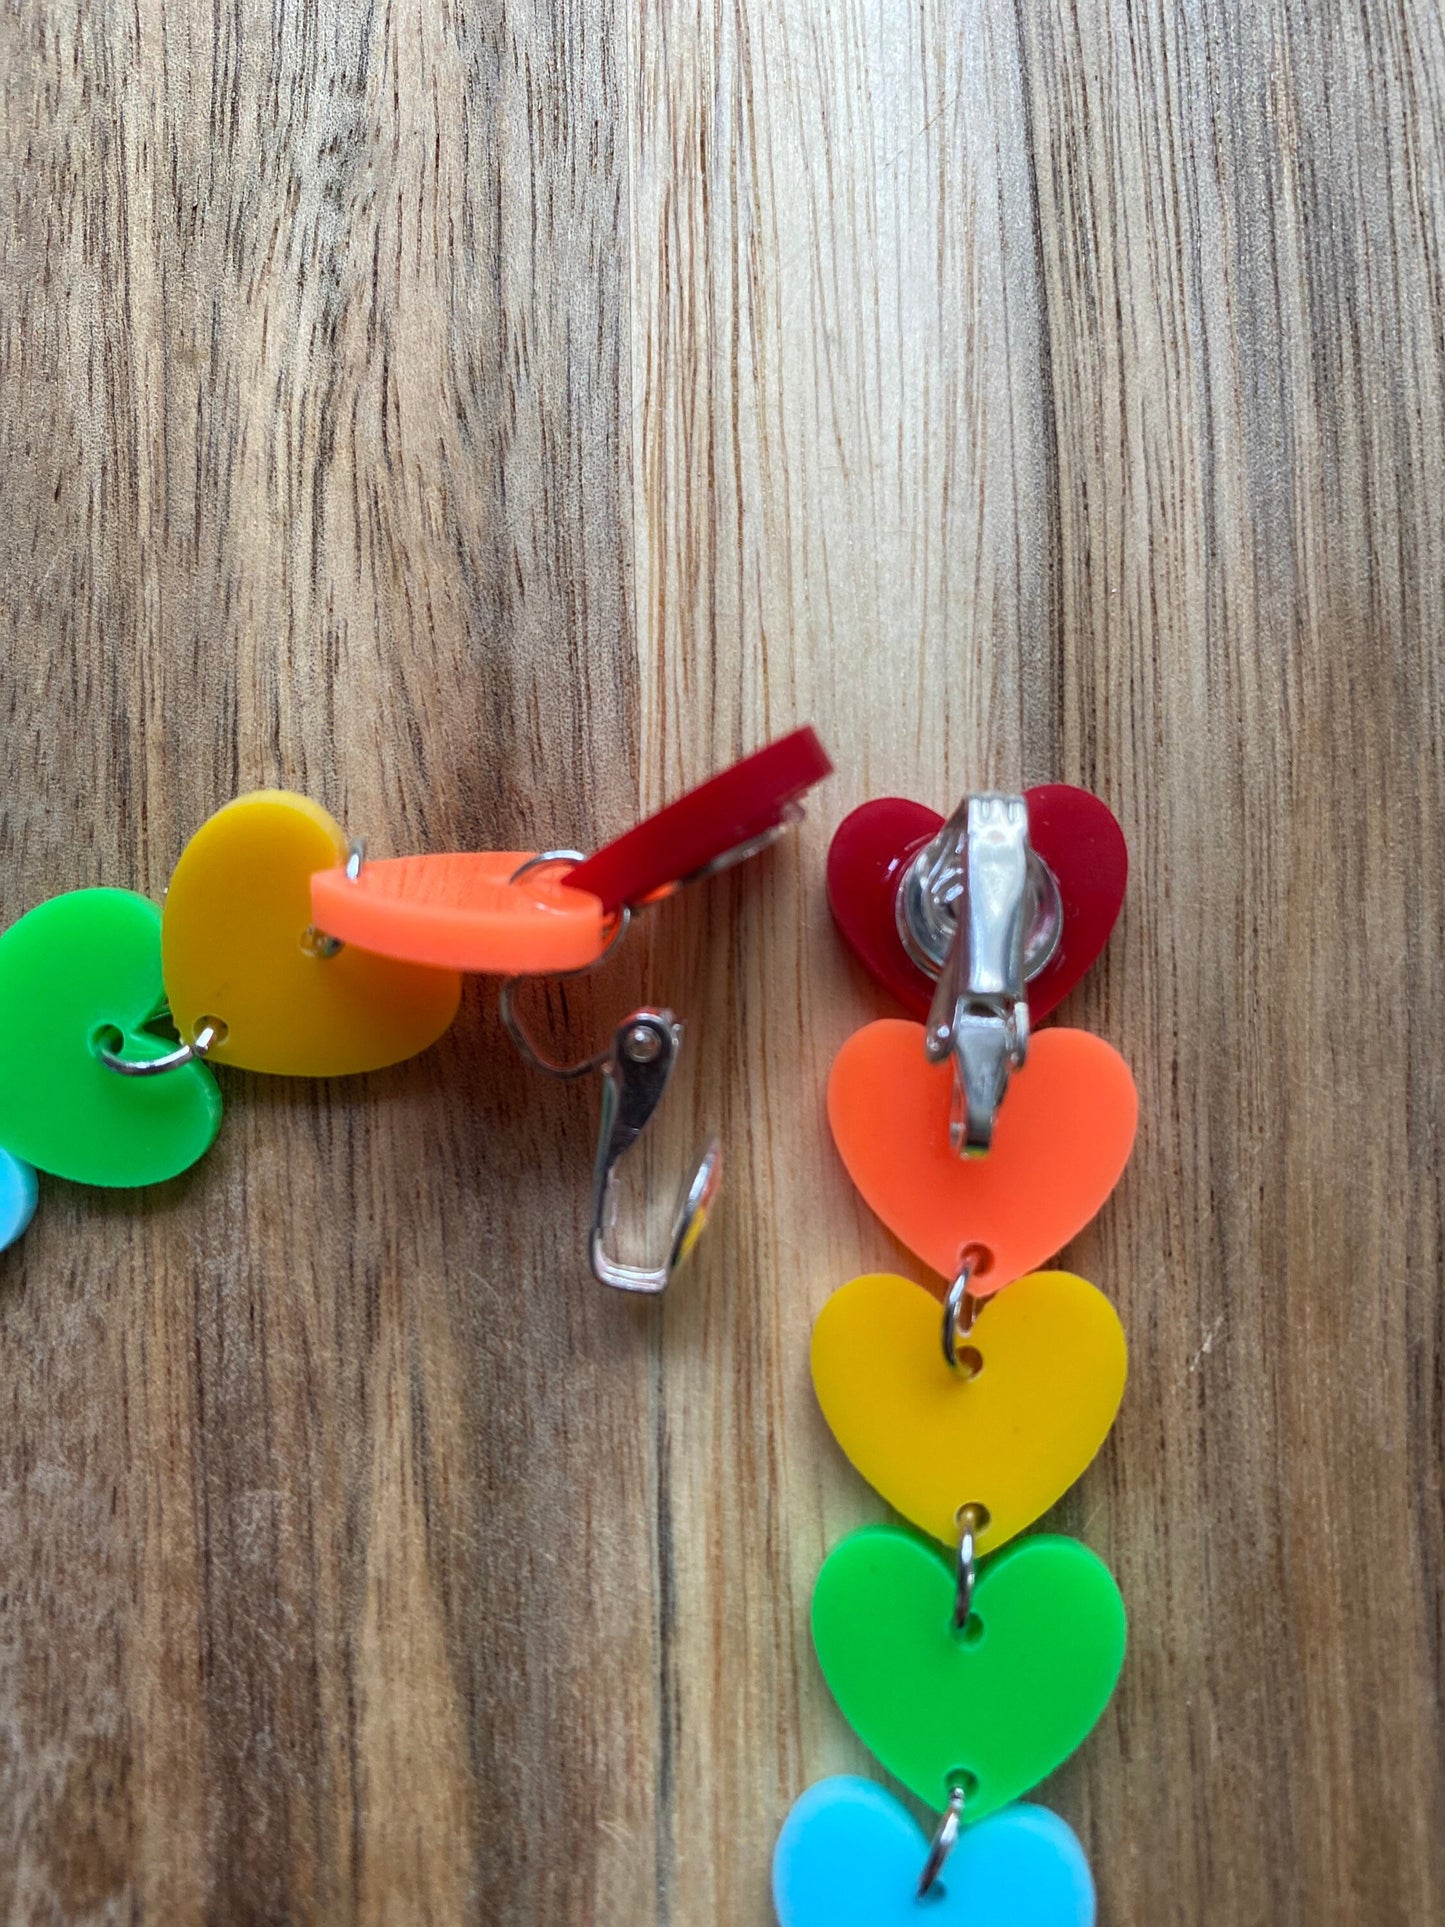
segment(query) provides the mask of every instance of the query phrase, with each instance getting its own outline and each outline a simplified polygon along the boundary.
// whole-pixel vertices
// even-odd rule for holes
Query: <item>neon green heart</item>
[[[42,902],[0,936],[0,1147],[43,1171],[77,1182],[116,1187],[155,1183],[186,1169],[208,1149],[219,1127],[222,1101],[213,1076],[197,1062],[144,1078],[127,1077],[107,1067],[97,1055],[97,1040],[119,1032],[121,1056],[136,1060],[164,1055],[167,1044],[142,1029],[163,1004],[159,908],[131,891],[88,888]]]
[[[1122,1599],[1109,1569],[1080,1542],[1046,1534],[1016,1542],[980,1568],[968,1624],[961,1635],[951,1629],[956,1587],[953,1566],[930,1542],[894,1526],[877,1526],[853,1533],[833,1550],[818,1575],[812,1606],[813,1636],[822,1671],[846,1719],[882,1764],[934,1810],[943,1810],[956,1783],[966,1785],[965,1818],[975,1821],[1029,1792],[1080,1745],[1105,1709],[1122,1665],[1127,1627]]]

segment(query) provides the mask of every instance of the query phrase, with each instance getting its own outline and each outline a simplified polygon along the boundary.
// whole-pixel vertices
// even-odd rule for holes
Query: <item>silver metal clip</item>
[[[568,1082],[598,1071],[603,1079],[602,1107],[594,1175],[589,1250],[590,1269],[599,1282],[624,1291],[654,1295],[663,1292],[699,1242],[721,1183],[722,1159],[719,1143],[711,1141],[679,1196],[667,1258],[657,1267],[628,1265],[615,1258],[608,1249],[617,1214],[613,1183],[616,1166],[633,1146],[663,1100],[675,1067],[685,1028],[668,1009],[637,1009],[619,1025],[607,1047],[568,1063],[541,1053],[518,1013],[515,996],[525,979],[509,978],[501,986],[499,1008],[503,1025],[521,1054],[535,1069]],[[627,931],[633,911],[626,906],[619,912],[599,958],[577,970],[557,974],[565,979],[584,976],[604,960]],[[582,860],[576,852],[551,850],[528,860],[514,873],[513,881],[534,869],[553,864],[574,865]]]
[[[589,1253],[593,1274],[603,1285],[643,1294],[661,1293],[689,1256],[701,1236],[721,1181],[721,1149],[716,1141],[711,1142],[679,1196],[667,1258],[660,1267],[631,1266],[616,1260],[607,1249],[617,1213],[613,1182],[616,1165],[634,1145],[664,1097],[675,1065],[684,1029],[667,1010],[640,1009],[619,1025],[610,1051],[599,1066],[604,1080],[600,1129],[594,1177]]]
[[[1054,956],[1061,934],[1062,908],[1056,879],[1029,846],[1027,804],[1022,796],[983,794],[968,797],[903,875],[896,906],[899,934],[911,958],[939,980],[927,1022],[925,1049],[931,1062],[954,1061],[955,1079],[949,1135],[959,1155],[986,1154],[1011,1072],[1025,1062],[1029,1032],[1026,983]]]

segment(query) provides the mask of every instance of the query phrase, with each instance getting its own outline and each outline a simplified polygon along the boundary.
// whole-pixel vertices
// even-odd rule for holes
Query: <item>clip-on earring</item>
[[[507,978],[500,987],[499,1008],[502,1023],[518,1052],[534,1070],[563,1081],[575,1081],[596,1073],[602,1078],[601,1115],[593,1181],[587,1255],[595,1279],[615,1288],[651,1295],[663,1292],[699,1241],[722,1179],[721,1147],[716,1139],[710,1140],[680,1192],[665,1261],[656,1267],[622,1263],[608,1249],[617,1209],[613,1178],[618,1164],[637,1141],[659,1107],[670,1084],[682,1044],[684,1027],[668,1008],[634,1009],[616,1028],[608,1044],[585,1058],[564,1064],[548,1056],[534,1042],[516,1009],[515,992],[530,979],[520,975]],[[610,937],[595,962],[555,975],[566,979],[587,974],[611,952],[630,926],[632,908],[624,903],[616,917]],[[557,851],[543,853],[519,868],[518,877],[530,868],[561,864],[576,867],[587,861],[581,852]]]
[[[805,728],[761,750],[593,855],[538,858],[527,852],[461,853],[370,861],[320,804],[285,790],[254,791],[219,808],[186,842],[160,906],[129,890],[92,887],[44,900],[0,933],[0,1010],[12,1014],[0,1037],[0,1251],[23,1233],[37,1204],[37,1172],[77,1183],[122,1188],[160,1183],[191,1167],[215,1140],[223,1111],[214,1068],[323,1078],[384,1068],[425,1050],[449,1028],[459,1004],[462,974],[565,973],[591,967],[623,933],[634,910],[764,848],[798,818],[800,796],[832,768],[814,732]],[[610,1048],[576,1066],[547,1065],[512,1018],[509,989],[503,1002],[512,1033],[530,1060],[569,1077],[596,1068],[605,1078],[589,1260],[603,1282],[634,1291],[660,1291],[699,1238],[719,1179],[716,1147],[708,1151],[684,1191],[670,1250],[660,1267],[626,1267],[608,1251],[613,1169],[649,1121],[669,1082],[683,1031],[668,1011],[636,1010],[618,1030]]]
[[[803,794],[831,772],[831,763],[811,727],[773,742],[678,799],[589,856],[570,850],[414,857],[368,863],[358,876],[338,866],[312,879],[315,924],[343,940],[409,960],[501,975],[500,1013],[509,1037],[532,1068],[569,1082],[596,1073],[603,1083],[588,1244],[588,1264],[599,1283],[635,1293],[660,1294],[687,1259],[701,1237],[721,1180],[721,1147],[711,1141],[681,1188],[667,1252],[657,1265],[626,1264],[612,1253],[616,1169],[647,1127],[670,1086],[685,1028],[668,1008],[643,1007],[626,1015],[605,1047],[573,1062],[558,1062],[537,1048],[516,1010],[516,991],[527,977],[573,977],[593,970],[625,935],[634,915],[696,882],[739,864],[772,845],[801,819]]]
[[[1123,1661],[1126,1616],[1108,1567],[1079,1542],[1047,1533],[1017,1540],[1083,1473],[1112,1429],[1128,1364],[1115,1309],[1093,1285],[1065,1271],[1035,1269],[1092,1220],[1119,1180],[1132,1147],[1138,1104],[1129,1068],[1107,1043],[1082,1031],[1034,1028],[1096,958],[1120,906],[1127,863],[1121,833],[1105,805],[1077,790],[1053,787],[1020,796],[967,797],[949,820],[892,799],[852,813],[835,836],[827,873],[834,918],[867,967],[926,1023],[883,1018],[846,1041],[829,1076],[828,1113],[839,1154],[866,1203],[938,1277],[924,1287],[893,1273],[859,1276],[828,1299],[814,1326],[811,1373],[823,1414],[852,1465],[914,1527],[868,1526],[832,1549],[816,1581],[811,1618],[818,1661],[842,1713],[879,1760],[941,1818],[931,1844],[884,1790],[852,1778],[823,1781],[799,1799],[778,1838],[774,1900],[783,1927],[909,1920],[917,1898],[932,1897],[944,1918],[1093,1923],[1093,1884],[1081,1847],[1061,1819],[1018,1801],[1079,1746],[1105,1709]]]
[[[926,807],[904,799],[882,799],[862,805],[845,819],[832,839],[827,866],[828,899],[840,932],[876,980],[927,1025],[926,1049],[932,1061],[954,1059],[956,1101],[950,1122],[955,1149],[966,1154],[985,1152],[1009,1076],[1025,1060],[1030,1025],[1046,1018],[1093,965],[1117,919],[1127,880],[1127,848],[1118,822],[1101,799],[1073,786],[1047,784],[1017,797],[982,794],[965,797],[947,821]]]

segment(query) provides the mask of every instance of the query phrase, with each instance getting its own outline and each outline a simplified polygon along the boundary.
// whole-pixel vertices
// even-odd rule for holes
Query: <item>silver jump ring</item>
[[[981,1268],[978,1248],[971,1245],[964,1249],[960,1261],[960,1269],[950,1285],[944,1301],[942,1328],[942,1344],[944,1360],[952,1371],[963,1373],[965,1368],[961,1358],[960,1347],[972,1334],[982,1308],[982,1301],[973,1295],[971,1288],[972,1279]]]
[[[938,1880],[949,1857],[957,1843],[961,1829],[965,1802],[965,1788],[957,1784],[950,1791],[948,1806],[933,1838],[917,1889],[917,1899],[924,1899]]]
[[[977,1537],[984,1524],[984,1509],[970,1501],[959,1508],[956,1517],[960,1533],[956,1562],[956,1586],[952,1625],[954,1633],[962,1632],[970,1615],[977,1576]]]
[[[571,849],[552,849],[534,855],[526,859],[511,875],[508,882],[514,884],[536,869],[561,864],[576,867],[586,860],[583,852]]]
[[[175,1070],[195,1061],[203,1061],[222,1033],[222,1027],[209,1020],[200,1026],[194,1040],[158,1057],[146,1059],[128,1059],[98,1043],[95,1048],[96,1055],[106,1068],[125,1077],[144,1078]]]
[[[515,1010],[515,994],[526,979],[515,975],[502,981],[499,993],[499,1014],[506,1032],[521,1055],[533,1068],[564,1081],[574,1081],[602,1067],[611,1057],[612,1041],[595,1053],[572,1063],[563,1063],[548,1057],[538,1049]],[[558,980],[577,978],[595,970],[606,960],[628,930],[633,912],[626,904],[616,914],[613,927],[597,957],[575,970],[553,973]],[[573,868],[586,859],[576,850],[549,850],[526,859],[511,875],[512,884],[538,868],[564,863]]]
[[[323,933],[314,924],[303,933],[303,945],[313,957],[323,960],[332,958],[345,948],[344,940]],[[359,881],[365,860],[366,838],[355,837],[349,840],[347,857],[344,868],[346,879],[352,883]]]

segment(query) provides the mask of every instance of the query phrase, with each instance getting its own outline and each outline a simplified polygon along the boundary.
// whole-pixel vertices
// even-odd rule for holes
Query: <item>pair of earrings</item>
[[[1093,1881],[1070,1829],[1021,1798],[1077,1747],[1103,1711],[1123,1661],[1125,1613],[1112,1575],[1082,1544],[1050,1535],[1016,1540],[1086,1469],[1114,1422],[1127,1370],[1122,1328],[1103,1294],[1071,1273],[1035,1270],[1093,1218],[1124,1170],[1138,1110],[1129,1069],[1106,1043],[1076,1030],[1030,1031],[1089,969],[1122,904],[1127,861],[1119,827],[1098,799],[1057,785],[1017,797],[970,797],[947,823],[914,804],[886,800],[853,813],[834,837],[827,881],[837,923],[874,975],[925,1023],[883,1019],[847,1041],[829,1078],[828,1113],[843,1162],[868,1204],[939,1278],[932,1288],[889,1274],[856,1278],[825,1305],[812,1338],[813,1381],[825,1416],[851,1462],[915,1530],[883,1524],[853,1534],[830,1553],[815,1586],[812,1629],[822,1670],[844,1714],[883,1764],[942,1818],[930,1848],[891,1795],[854,1778],[825,1781],[802,1796],[783,1829],[774,1860],[774,1899],[784,1927],[911,1921],[920,1895],[938,1920],[1090,1927]],[[376,1069],[428,1047],[453,1021],[464,971],[503,976],[502,1017],[524,1055],[558,1076],[600,1072],[604,1087],[588,1259],[601,1282],[631,1291],[662,1291],[701,1233],[720,1170],[713,1145],[685,1187],[669,1252],[658,1266],[622,1265],[609,1249],[613,1174],[666,1091],[683,1030],[666,1008],[633,1011],[604,1050],[570,1065],[542,1057],[519,1019],[512,990],[523,975],[585,971],[607,954],[635,913],[690,881],[753,855],[785,831],[830,763],[811,730],[798,731],[724,772],[589,858],[562,851],[457,854],[370,862],[318,805],[280,791],[245,796],[217,813],[187,844],[161,908],[127,890],[83,889],[42,903],[0,936],[0,1246],[20,1233],[36,1201],[35,1169],[85,1184],[143,1185],[176,1175],[205,1152],[220,1126],[221,1098],[211,1065],[313,1077]]]
[[[44,901],[0,935],[0,1249],[21,1234],[36,1206],[36,1170],[79,1183],[139,1187],[176,1176],[206,1152],[219,1130],[223,1104],[212,1066],[307,1077],[360,1073],[397,1063],[435,1043],[456,1016],[464,972],[502,976],[502,1018],[530,1063],[562,1077],[601,1074],[603,1101],[589,1240],[589,1264],[601,1282],[627,1291],[661,1292],[695,1245],[720,1178],[719,1148],[712,1144],[683,1188],[669,1250],[657,1265],[624,1264],[611,1251],[614,1171],[656,1111],[673,1073],[684,1029],[669,1009],[646,1007],[627,1016],[606,1048],[574,1064],[555,1064],[536,1049],[518,1017],[512,992],[521,977],[587,971],[611,951],[638,911],[765,848],[799,819],[803,795],[832,770],[816,734],[804,727],[733,765],[588,857],[577,851],[454,853],[369,861],[320,805],[285,791],[258,791],[221,808],[188,841],[160,906],[126,889],[82,889]]]
[[[1020,797],[970,796],[948,822],[906,801],[866,804],[841,825],[830,852],[828,886],[836,922],[870,972],[924,1022],[882,1019],[847,1040],[831,1071],[827,1106],[836,1146],[860,1194],[938,1280],[926,1286],[892,1274],[861,1276],[835,1293],[816,1320],[810,1363],[819,1406],[850,1462],[910,1526],[871,1525],[831,1551],[815,1583],[811,1624],[818,1661],[838,1705],[865,1745],[940,1820],[931,1845],[899,1802],[873,1783],[846,1776],[815,1784],[792,1808],[774,1852],[774,1902],[782,1927],[887,1927],[924,1918],[991,1927],[1092,1927],[1094,1883],[1079,1842],[1062,1820],[1022,1798],[1076,1749],[1104,1711],[1123,1662],[1126,1614],[1112,1574],[1085,1545],[1051,1533],[1018,1539],[1082,1475],[1110,1431],[1124,1391],[1127,1347],[1117,1314],[1093,1284],[1064,1271],[1035,1269],[1094,1218],[1122,1174],[1136,1133],[1137,1099],[1129,1068],[1104,1040],[1070,1029],[1030,1032],[1093,964],[1122,906],[1128,855],[1112,813],[1088,793],[1053,785]]]

